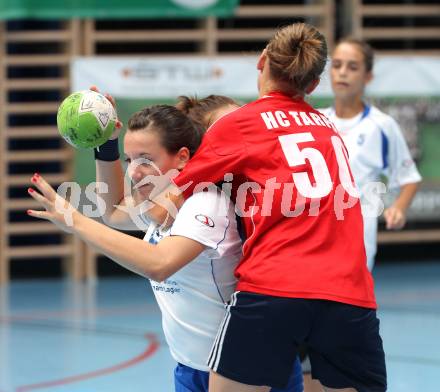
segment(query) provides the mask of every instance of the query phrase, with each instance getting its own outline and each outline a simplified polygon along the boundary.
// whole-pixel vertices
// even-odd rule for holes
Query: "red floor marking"
[[[0,322],[7,323],[7,322],[22,321],[34,320],[72,316],[87,316],[91,313],[93,316],[97,316],[120,315],[133,313],[138,314],[140,310],[147,311],[147,312],[151,309],[158,310],[157,304],[152,304],[150,305],[145,305],[133,307],[108,308],[90,309],[71,309],[59,311],[37,311],[25,312],[22,314],[17,314],[0,317]]]
[[[152,356],[158,349],[160,345],[155,334],[146,334],[145,336],[149,341],[149,345],[145,351],[132,359],[110,367],[79,375],[68,377],[62,379],[39,383],[22,386],[16,388],[15,392],[25,392],[43,388],[55,387],[89,379],[116,372],[134,365]]]

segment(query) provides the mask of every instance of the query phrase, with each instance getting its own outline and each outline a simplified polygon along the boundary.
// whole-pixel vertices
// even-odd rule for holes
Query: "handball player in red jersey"
[[[272,387],[283,387],[287,382],[299,345],[306,344],[309,353],[313,378],[319,379],[326,391],[382,392],[386,390],[386,372],[383,347],[379,331],[372,277],[367,268],[359,196],[349,167],[347,151],[333,124],[322,114],[304,101],[304,96],[311,93],[318,84],[327,59],[327,49],[325,39],[318,30],[308,24],[296,23],[278,30],[262,53],[257,64],[259,99],[224,116],[210,127],[194,157],[174,181],[184,194],[176,197],[169,196],[176,190],[169,187],[163,192],[178,206],[195,191],[200,191],[202,182],[216,183],[234,178],[234,200],[245,227],[247,239],[243,247],[243,257],[236,270],[239,285],[232,297],[209,359],[211,392],[267,391]],[[152,210],[152,217],[160,220],[160,214]]]

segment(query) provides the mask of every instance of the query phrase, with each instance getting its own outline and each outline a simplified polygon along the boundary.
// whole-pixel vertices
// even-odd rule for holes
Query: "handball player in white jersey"
[[[356,39],[348,38],[339,42],[333,53],[331,63],[331,80],[334,97],[334,106],[321,110],[336,126],[348,150],[351,168],[357,185],[360,190],[363,208],[364,224],[364,233],[368,268],[372,271],[377,247],[377,237],[378,215],[377,210],[379,198],[370,193],[376,191],[371,184],[379,181],[382,175],[387,176],[389,189],[400,189],[398,196],[384,212],[384,217],[387,229],[400,229],[405,225],[406,217],[406,212],[417,190],[421,177],[412,158],[399,126],[392,117],[384,113],[374,106],[367,104],[363,99],[365,87],[373,77],[373,50],[366,42]]]
[[[234,270],[242,254],[241,247],[242,243],[238,233],[234,206],[220,190],[214,189],[196,194],[185,202],[171,225],[160,226],[148,221],[140,214],[135,217],[115,206],[128,207],[131,200],[137,205],[148,199],[154,187],[154,177],[172,170],[181,170],[199,146],[202,135],[202,127],[173,106],[157,105],[139,111],[130,118],[124,141],[125,159],[127,163],[129,176],[134,186],[134,192],[131,197],[124,195],[123,174],[118,154],[118,138],[109,141],[95,152],[97,172],[97,180],[109,184],[109,193],[99,193],[104,199],[107,207],[103,217],[106,224],[120,229],[131,230],[146,229],[145,240],[138,239],[109,228],[73,210],[71,224],[67,223],[64,215],[56,210],[55,199],[61,199],[40,175],[34,175],[32,182],[42,194],[30,188],[29,192],[47,211],[28,211],[31,216],[50,220],[64,230],[77,235],[93,247],[126,268],[150,279],[153,291],[162,313],[163,330],[171,353],[177,364],[175,371],[175,392],[207,392],[209,378],[208,357],[220,323],[225,313],[225,306],[236,286]],[[302,378],[298,361],[286,392],[302,392]]]

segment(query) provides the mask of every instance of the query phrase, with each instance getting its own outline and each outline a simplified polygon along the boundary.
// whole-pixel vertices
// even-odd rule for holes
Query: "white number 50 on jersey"
[[[293,167],[306,164],[306,158],[311,166],[315,182],[316,183],[312,184],[307,172],[296,172],[292,174],[294,182],[298,190],[304,197],[311,198],[319,198],[327,196],[332,190],[333,183],[325,160],[320,151],[312,147],[308,147],[301,149],[298,144],[315,140],[311,132],[302,133],[279,136],[279,140],[284,154],[290,167]],[[349,195],[353,197],[359,197],[358,191],[352,182],[345,149],[339,137],[333,135],[331,139],[337,160],[339,171],[339,175],[341,183]]]

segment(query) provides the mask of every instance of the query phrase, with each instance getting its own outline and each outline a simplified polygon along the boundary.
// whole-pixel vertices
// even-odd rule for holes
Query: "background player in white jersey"
[[[395,120],[375,107],[367,104],[363,99],[365,87],[373,79],[373,49],[365,42],[351,37],[340,41],[334,50],[331,62],[331,81],[334,94],[334,105],[321,111],[333,121],[341,135],[348,150],[351,168],[356,182],[361,192],[364,220],[364,233],[368,268],[372,270],[377,247],[377,229],[378,221],[376,212],[378,197],[369,197],[368,192],[375,192],[374,186],[368,184],[380,181],[381,174],[388,178],[388,189],[400,188],[400,192],[392,204],[383,213],[387,229],[401,229],[406,223],[406,212],[417,190],[421,178],[414,163],[399,126]]]
[[[236,227],[234,208],[225,195],[217,190],[203,192],[188,199],[182,207],[171,226],[165,229],[149,222],[144,241],[115,231],[72,210],[72,226],[66,225],[65,216],[55,209],[56,198],[61,199],[41,176],[35,175],[32,181],[42,194],[29,189],[29,193],[45,207],[46,211],[29,211],[29,215],[50,220],[66,231],[77,235],[101,252],[128,269],[150,279],[154,293],[162,312],[164,333],[172,355],[178,363],[175,370],[175,392],[207,392],[209,374],[206,362],[221,320],[224,315],[224,307],[235,287],[234,269],[241,257],[241,242]],[[147,200],[154,186],[144,180],[173,169],[181,170],[200,144],[201,134],[199,127],[173,106],[157,105],[142,110],[131,117],[124,140],[124,147],[129,175],[134,186],[134,198],[138,203]],[[127,205],[128,198],[122,196],[122,169],[117,156],[117,138],[97,151],[97,174],[99,180],[107,182],[110,187],[105,218],[107,223],[126,229],[139,229],[129,216],[108,202],[113,202],[121,197],[116,205]],[[285,391],[296,392],[302,390],[302,381],[298,363],[295,375],[295,387]]]
[[[405,224],[407,210],[417,190],[421,178],[413,161],[399,127],[395,120],[375,107],[364,103],[364,94],[366,86],[373,78],[374,53],[370,45],[361,40],[353,38],[345,38],[337,44],[332,55],[330,73],[334,99],[334,106],[321,110],[336,126],[348,150],[351,169],[356,182],[361,192],[361,198],[363,206],[364,236],[367,258],[367,265],[370,271],[373,269],[377,247],[377,229],[378,225],[377,208],[377,197],[369,198],[367,193],[374,190],[371,184],[380,180],[382,174],[388,178],[388,188],[400,188],[400,193],[389,208],[383,211],[387,229],[401,229]],[[305,392],[320,392],[322,388],[319,382],[310,378],[310,364],[307,357],[302,362]]]

